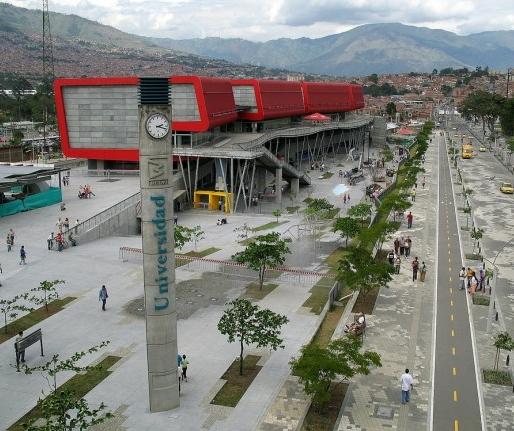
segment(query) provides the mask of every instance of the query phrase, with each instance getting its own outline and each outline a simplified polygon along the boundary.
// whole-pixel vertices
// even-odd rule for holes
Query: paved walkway
[[[367,316],[368,323],[365,341],[365,348],[381,353],[383,367],[375,370],[368,376],[358,376],[352,382],[345,400],[338,430],[367,431],[377,431],[394,429],[407,431],[427,429],[431,372],[431,352],[435,267],[435,242],[436,230],[434,214],[434,208],[437,204],[437,148],[432,144],[427,151],[425,168],[427,183],[424,190],[419,186],[416,201],[410,209],[414,216],[413,228],[408,230],[405,222],[395,236],[410,235],[413,242],[410,259],[403,259],[400,274],[395,276],[389,288],[382,288],[372,315]],[[401,392],[399,379],[405,368],[409,368],[414,378],[414,389],[410,404],[401,405]],[[411,261],[416,256],[427,264],[428,272],[425,282],[412,281]]]

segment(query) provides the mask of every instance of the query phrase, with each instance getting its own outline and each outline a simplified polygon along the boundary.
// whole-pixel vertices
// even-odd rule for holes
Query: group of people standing
[[[396,275],[400,273],[402,256],[408,258],[410,254],[412,243],[410,236],[405,237],[401,236],[400,238],[396,237],[393,243],[393,247],[387,256],[389,264],[394,265]],[[415,281],[418,279],[418,272],[420,276],[420,281],[424,282],[426,275],[426,265],[424,261],[420,263],[417,256],[411,263],[412,271],[412,280]]]
[[[96,196],[92,191],[91,187],[89,184],[83,185],[85,186],[80,185],[79,190],[78,197],[81,199],[87,199],[92,197],[90,196]]]
[[[476,272],[469,267],[468,268],[462,267],[459,273],[459,281],[461,290],[467,289],[468,293],[472,295],[478,291],[485,292],[485,284],[486,276],[484,270],[480,269],[477,277]]]

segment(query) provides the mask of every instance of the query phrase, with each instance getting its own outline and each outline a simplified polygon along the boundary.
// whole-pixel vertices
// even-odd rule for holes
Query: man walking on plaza
[[[411,228],[412,228],[413,217],[412,212],[409,212],[407,216],[406,216],[409,230]]]
[[[20,251],[20,260],[19,264],[22,265],[22,264],[25,265],[26,263],[26,252],[24,246],[25,245],[22,245]]]
[[[465,267],[462,267],[459,273],[459,286],[460,290],[464,290],[465,288],[465,282],[466,274]]]
[[[410,253],[412,242],[410,238],[410,236],[406,236],[408,237],[405,240],[405,256],[408,257],[410,256]]]
[[[187,376],[187,370],[189,362],[186,358],[186,357],[185,353],[182,357],[181,368],[182,366],[182,380],[188,381]]]
[[[106,301],[108,297],[108,294],[105,285],[102,285],[102,288],[100,289],[99,296],[99,301],[103,302],[102,303],[102,310],[104,311],[106,310],[105,305],[106,307]]]
[[[395,265],[395,273],[398,274],[400,273],[401,261],[401,259],[399,255],[396,256],[394,267]]]
[[[402,375],[400,379],[402,392],[402,404],[408,403],[410,400],[410,391],[413,387],[413,377],[409,374],[409,369],[405,369],[405,373],[403,374]]]
[[[415,257],[414,261],[412,263],[412,273],[413,277],[412,280],[415,281],[417,280],[417,275],[419,267],[419,264],[418,257]]]
[[[17,359],[23,363],[25,363],[25,350],[20,350],[16,353],[19,355]],[[15,340],[15,342],[17,342],[23,339],[23,331],[19,331],[18,335]]]

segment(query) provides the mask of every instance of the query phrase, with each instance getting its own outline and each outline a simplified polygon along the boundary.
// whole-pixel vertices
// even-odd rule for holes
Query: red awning
[[[304,117],[303,116],[304,120],[313,121],[328,121],[332,120],[327,116],[320,113],[314,113]]]
[[[400,128],[398,132],[398,134],[403,135],[414,135],[417,133],[414,130],[406,128]]]

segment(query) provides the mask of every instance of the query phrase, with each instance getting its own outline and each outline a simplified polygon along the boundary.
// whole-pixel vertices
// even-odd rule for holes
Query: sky
[[[412,25],[449,30],[463,35],[491,30],[514,30],[514,0],[308,0],[49,0],[49,10],[56,12],[74,14],[112,26],[121,30],[139,35],[180,39],[202,37],[242,38],[255,41],[263,41],[285,37],[297,38],[302,37],[315,38],[346,31],[359,25],[370,23],[399,22]],[[41,0],[0,0],[25,8],[41,8]]]

